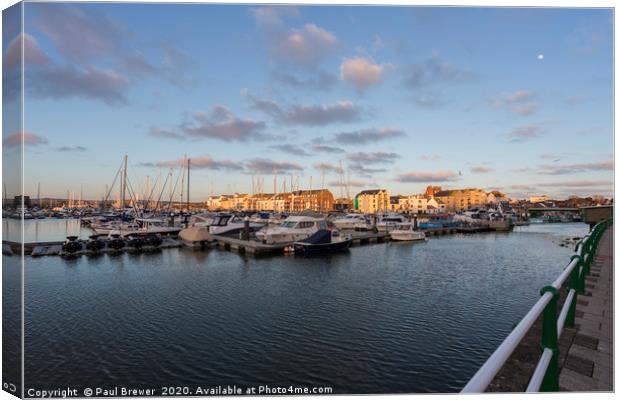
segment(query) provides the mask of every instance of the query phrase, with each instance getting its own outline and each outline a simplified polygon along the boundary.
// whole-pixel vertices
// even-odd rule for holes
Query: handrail
[[[484,391],[508,359],[514,350],[524,337],[550,301],[552,297],[551,293],[547,293],[539,299],[508,336],[483,365],[462,390],[462,393],[476,393]]]
[[[604,231],[613,223],[613,218],[599,222],[576,246],[575,253],[560,275],[552,284],[541,289],[541,296],[538,300],[476,373],[462,389],[460,393],[479,393],[485,390],[539,317],[543,316],[542,326],[541,357],[527,387],[526,391],[559,391],[559,375],[557,342],[565,326],[573,326],[577,299],[577,295],[585,293],[585,277],[589,274],[590,266],[594,259],[594,255]],[[567,295],[558,317],[557,314],[557,301],[559,297],[559,291],[570,276]]]

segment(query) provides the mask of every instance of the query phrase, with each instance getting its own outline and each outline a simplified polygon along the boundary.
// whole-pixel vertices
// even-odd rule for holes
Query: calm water
[[[585,235],[586,224],[548,224],[517,228],[513,233],[448,236],[430,239],[425,243],[396,243],[355,247],[345,254],[309,259],[284,256],[255,259],[217,250],[197,252],[184,249],[173,249],[151,254],[87,257],[67,260],[56,257],[27,259],[25,288],[26,294],[25,380],[27,388],[47,388],[67,385],[75,388],[122,385],[157,387],[163,386],[268,385],[332,386],[335,393],[453,392],[460,390],[538,297],[538,289],[556,277],[568,262],[571,250],[558,244],[563,237]]]
[[[24,231],[24,243],[58,241],[65,240],[67,236],[74,235],[87,240],[94,232],[88,228],[81,226],[79,219],[65,219],[48,218],[42,219],[25,220],[23,225]],[[3,239],[16,242],[21,242],[21,229],[19,220],[2,218]]]

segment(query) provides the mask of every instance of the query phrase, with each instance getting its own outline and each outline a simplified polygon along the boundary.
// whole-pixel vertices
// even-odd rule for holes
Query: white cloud
[[[370,60],[362,57],[355,58],[347,58],[341,63],[340,70],[340,76],[342,80],[356,88],[359,91],[363,91],[382,82],[386,66],[377,64]]]

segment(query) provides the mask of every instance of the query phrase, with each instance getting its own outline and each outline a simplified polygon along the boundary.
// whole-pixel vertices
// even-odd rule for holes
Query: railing
[[[540,298],[495,351],[465,386],[460,393],[477,393],[484,392],[490,383],[506,362],[514,350],[523,339],[537,319],[542,315],[541,356],[527,387],[526,392],[542,392],[559,391],[558,340],[564,328],[574,326],[575,312],[577,300],[577,294],[585,294],[585,278],[590,272],[590,268],[599,242],[604,232],[614,222],[612,218],[600,222],[576,245],[575,252],[567,266],[556,280],[550,285],[543,287],[540,291]],[[570,277],[567,296],[558,317],[557,312],[557,304],[560,291],[565,281]]]

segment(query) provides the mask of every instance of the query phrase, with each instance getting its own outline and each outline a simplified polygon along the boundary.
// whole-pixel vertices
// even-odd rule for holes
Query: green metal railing
[[[599,222],[576,246],[575,253],[570,262],[557,279],[552,284],[542,288],[540,298],[461,391],[463,393],[475,393],[484,392],[487,387],[538,318],[542,315],[541,357],[531,378],[526,391],[531,392],[544,392],[559,391],[558,340],[564,327],[574,327],[575,315],[578,294],[585,294],[585,281],[595,257],[595,253],[601,238],[608,227],[612,225],[613,218]],[[569,278],[567,295],[559,315],[557,311],[558,301],[563,284]]]

